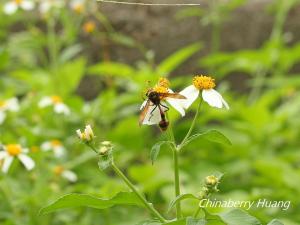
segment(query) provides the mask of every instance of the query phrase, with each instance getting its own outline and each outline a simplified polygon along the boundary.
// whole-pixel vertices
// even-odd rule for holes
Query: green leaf
[[[158,156],[162,145],[165,144],[170,143],[172,142],[166,141],[161,141],[159,142],[152,146],[154,147],[151,148],[150,157],[150,158],[152,162],[153,165],[156,160]]]
[[[120,192],[112,198],[111,199],[107,199],[99,198],[86,194],[79,194],[75,193],[66,195],[60,198],[54,202],[40,210],[39,214],[43,215],[49,213],[53,212],[58,210],[84,206],[85,207],[89,207],[99,209],[104,209],[112,207],[116,205],[133,205],[142,206],[142,204],[135,194],[131,192]]]
[[[189,217],[188,219],[187,217],[186,224],[187,225],[206,225],[207,223],[208,222],[204,219],[198,219]]]
[[[276,219],[273,219],[272,221],[267,224],[268,225],[285,225],[283,223]]]
[[[211,130],[204,133],[201,133],[193,135],[187,139],[187,141],[182,145],[186,145],[192,141],[198,138],[204,138],[212,142],[215,142],[226,145],[232,145],[231,141],[223,134],[220,132],[216,130]]]
[[[159,66],[157,68],[158,73],[161,74],[168,74],[173,71],[185,61],[198,51],[201,49],[202,45],[198,43],[196,43],[183,48],[174,53],[170,56],[161,62]]]
[[[250,215],[246,212],[240,209],[235,209],[222,213],[218,214],[222,221],[226,223],[228,225],[242,225],[240,224],[247,225],[261,225],[261,222],[256,218]]]
[[[165,223],[162,224],[164,225],[186,225],[186,219],[181,219],[179,220],[173,221]]]
[[[195,195],[191,194],[184,194],[177,196],[174,200],[173,199],[169,205],[167,212],[169,212],[176,204],[176,203],[185,199],[198,199]]]
[[[75,92],[73,91],[77,88],[80,81],[83,75],[84,75],[86,62],[85,60],[81,58],[81,59],[74,60],[65,64],[60,67],[58,71],[60,78],[60,80],[63,80],[63,86],[58,86],[56,82],[58,81],[55,79],[52,80],[52,85],[55,89],[59,87],[60,91],[61,94],[65,94],[65,95]]]
[[[131,67],[125,64],[120,63],[108,62],[102,62],[90,67],[88,70],[88,72],[94,75],[107,76],[125,77],[130,78],[135,72],[135,70]]]

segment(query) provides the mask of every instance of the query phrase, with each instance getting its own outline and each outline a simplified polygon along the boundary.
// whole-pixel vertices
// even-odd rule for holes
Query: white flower
[[[34,9],[35,3],[33,1],[29,0],[10,0],[6,3],[5,4],[3,9],[4,11],[4,13],[9,15],[13,14],[20,8],[26,11],[28,11]]]
[[[185,109],[189,108],[192,103],[198,98],[200,92],[202,93],[202,97],[204,101],[208,103],[210,106],[219,108],[223,108],[223,106],[227,109],[229,109],[229,105],[227,103],[223,98],[220,93],[213,89],[215,86],[214,78],[213,80],[211,77],[200,75],[202,76],[195,76],[193,79],[193,85],[190,85],[179,93],[187,98],[186,100],[181,100],[181,104]]]
[[[45,143],[42,143],[41,147],[42,151],[51,151],[51,149],[54,153],[55,157],[59,158],[65,154],[66,150],[65,148],[59,140],[55,140],[54,138],[54,140],[43,142]]]
[[[10,144],[3,146],[3,151],[0,151],[0,161],[3,160],[2,168],[2,172],[7,173],[14,159],[14,158],[18,158],[25,167],[27,170],[31,170],[34,168],[35,164],[35,162],[26,154],[29,152],[28,149],[23,148],[18,144]]]
[[[70,170],[65,169],[63,166],[58,166],[54,167],[53,171],[55,175],[60,176],[66,179],[71,182],[76,182],[78,179],[77,175],[72,171]]]
[[[53,96],[47,96],[41,99],[38,105],[39,105],[40,108],[49,107],[47,106],[52,106],[54,107],[54,111],[59,114],[69,115],[70,114],[70,110],[68,106],[64,104],[60,96],[55,95]]]
[[[95,136],[92,129],[90,125],[86,125],[84,132],[80,132],[82,131],[80,129],[76,130],[77,135],[79,138],[80,139],[83,141],[88,141],[86,142],[92,141]]]
[[[185,116],[185,111],[182,105],[182,98],[180,98],[164,97],[160,99],[160,106],[157,106],[154,104],[148,99],[144,101],[139,109],[142,110],[146,107],[147,103],[151,105],[147,105],[148,109],[143,119],[142,124],[147,125],[151,125],[158,124],[162,121],[160,109],[164,113],[168,111],[169,109],[167,105],[166,106],[166,102],[172,106],[175,109],[183,116]],[[174,94],[174,93],[169,87],[169,81],[165,78],[160,78],[159,82],[158,83],[155,87],[151,89],[151,92],[154,92],[160,94],[158,95],[169,94]],[[149,91],[148,93],[148,98],[149,98]],[[184,96],[180,96],[183,97],[184,99]]]
[[[15,112],[19,110],[19,104],[17,98],[12,98],[2,101],[0,99],[0,124],[2,124],[6,117],[6,112],[8,111]]]
[[[61,0],[40,0],[39,11],[43,14],[47,13],[49,11],[54,8],[60,8],[64,7],[65,3],[65,1]]]
[[[84,11],[84,0],[73,0],[70,2],[70,6],[72,10],[79,14],[82,13],[83,9]]]

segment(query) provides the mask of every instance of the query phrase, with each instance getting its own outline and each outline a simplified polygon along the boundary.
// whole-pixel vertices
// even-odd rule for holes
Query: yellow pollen
[[[6,145],[6,151],[12,156],[16,156],[20,154],[22,150],[21,146],[17,144],[8,144],[10,145]]]
[[[208,76],[205,76],[201,75],[199,76],[195,76],[193,79],[193,84],[197,89],[201,90],[205,90],[214,88],[216,85],[213,78],[212,78]]]
[[[61,141],[54,139],[56,140],[52,140],[51,143],[51,144],[53,147],[57,147],[62,145]]]
[[[24,1],[22,0],[14,0],[14,2],[18,5],[19,5]]]
[[[52,99],[53,104],[57,104],[62,102],[62,100],[60,96],[54,95],[55,96],[51,96],[51,101]]]
[[[61,175],[64,170],[65,169],[61,166],[58,166],[54,167],[53,171],[55,175]]]
[[[162,86],[156,85],[152,90],[158,93],[168,93],[168,89],[167,88]]]
[[[96,26],[94,22],[93,21],[89,21],[85,23],[84,22],[83,29],[86,33],[92,33],[95,29]]]
[[[161,77],[158,82],[158,86],[163,86],[161,87],[169,88],[170,84],[169,80],[167,78]]]
[[[5,102],[7,101],[1,101],[0,99],[0,108],[1,108],[5,107],[7,103]]]

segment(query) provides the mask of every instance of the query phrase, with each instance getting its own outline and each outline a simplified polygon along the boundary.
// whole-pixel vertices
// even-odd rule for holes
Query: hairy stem
[[[131,182],[123,173],[115,164],[113,161],[112,164],[111,163],[113,169],[119,177],[120,176],[123,180],[128,186],[136,195],[150,212],[154,215],[163,223],[167,222],[166,221],[160,213],[148,202],[147,201],[145,198],[136,188]]]

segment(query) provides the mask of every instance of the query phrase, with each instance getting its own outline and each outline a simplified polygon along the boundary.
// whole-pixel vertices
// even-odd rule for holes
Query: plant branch
[[[111,164],[111,165],[113,169],[119,177],[120,176],[123,180],[128,186],[136,195],[150,212],[151,212],[163,223],[167,222],[166,221],[160,213],[153,207],[151,203],[147,202],[147,201],[145,198],[136,188],[131,182],[123,173],[114,163],[113,161]]]
[[[179,150],[177,151],[180,151],[182,147],[191,134],[194,128],[199,115],[200,110],[203,100],[201,97],[195,114],[195,115],[191,125],[189,129],[189,130],[184,138],[180,144],[177,149]]]

